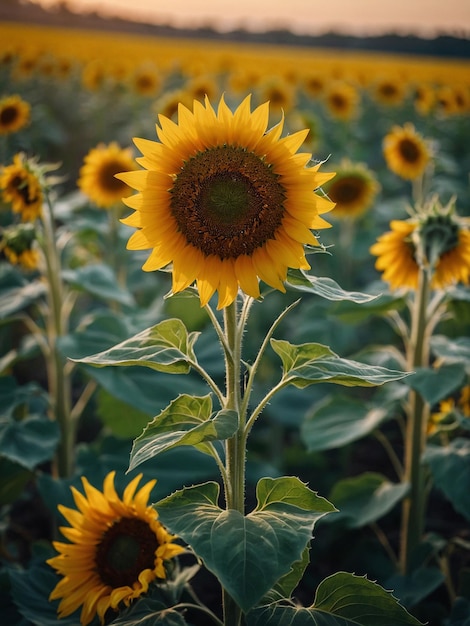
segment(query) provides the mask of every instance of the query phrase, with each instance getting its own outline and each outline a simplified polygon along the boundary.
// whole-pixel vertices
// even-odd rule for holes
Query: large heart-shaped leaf
[[[339,572],[323,580],[317,588],[314,604],[309,608],[273,604],[250,611],[246,617],[247,626],[408,626],[419,626],[420,622],[406,611],[396,600],[392,595],[377,584],[364,578],[343,572]]]
[[[247,611],[257,603],[290,568],[293,563],[300,560],[304,550],[310,540],[313,527],[316,521],[334,509],[333,505],[310,490],[297,478],[263,479],[259,481],[257,488],[258,505],[254,511],[246,516],[235,510],[223,510],[218,506],[219,486],[211,482],[178,491],[155,505],[164,524],[188,543],[243,610]]]
[[[388,411],[386,407],[371,406],[364,402],[343,396],[334,396],[317,403],[311,410],[301,426],[301,436],[309,451],[317,451],[338,448],[365,436],[380,426],[388,416]]]
[[[238,416],[236,412],[225,410],[212,414],[212,403],[211,396],[198,397],[186,395],[180,395],[175,400],[150,422],[141,435],[134,442],[131,454],[129,469],[133,469],[145,461],[163,452],[178,446],[195,446],[203,452],[208,452],[203,442],[227,439],[234,435],[238,427]]]
[[[326,346],[316,343],[309,343],[294,345],[286,341],[271,339],[271,346],[281,359],[283,366],[283,383],[292,384],[299,388],[303,388],[315,383],[329,382],[349,386],[376,386],[408,376],[408,373],[389,369],[379,366],[373,366],[346,359],[341,358]]]
[[[81,363],[89,364],[97,367],[114,366],[132,366],[137,365],[147,367],[162,372],[177,374],[189,373],[191,367],[188,361],[195,363],[196,359],[193,350],[193,346],[199,334],[195,332],[189,333],[183,323],[177,319],[167,319],[150,328],[146,329],[130,338],[102,352],[76,360]]]

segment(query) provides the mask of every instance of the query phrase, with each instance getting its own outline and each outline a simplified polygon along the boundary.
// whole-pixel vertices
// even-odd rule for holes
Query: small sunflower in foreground
[[[2,198],[4,202],[11,203],[13,212],[19,214],[23,222],[33,221],[41,216],[44,197],[40,179],[38,174],[35,170],[36,165],[32,160],[28,160],[23,153],[17,153],[13,159],[13,163],[0,169],[0,190],[2,190]]]
[[[431,288],[442,289],[460,282],[468,285],[470,277],[470,224],[468,219],[458,217],[453,211],[451,205],[445,208],[435,205],[434,210],[429,211],[426,215],[413,217],[407,220],[395,220],[390,223],[391,231],[383,234],[371,248],[371,253],[378,257],[375,265],[376,269],[383,272],[382,279],[389,283],[392,289],[417,289],[419,272],[421,267],[429,271],[431,278]]]
[[[108,208],[121,201],[123,196],[131,193],[131,189],[124,183],[116,178],[115,174],[136,166],[130,148],[121,148],[115,141],[108,145],[100,144],[88,152],[84,159],[84,163],[80,170],[77,183],[82,192],[99,207]]]
[[[380,189],[380,186],[373,172],[364,163],[353,163],[348,159],[344,159],[336,169],[336,177],[325,186],[325,191],[330,199],[335,203],[335,207],[331,215],[338,218],[356,218],[362,215],[371,207],[377,194]]]
[[[383,143],[383,152],[388,168],[394,173],[404,179],[409,180],[414,180],[421,176],[424,172],[431,158],[431,152],[430,148],[422,137],[416,130],[413,124],[407,123],[402,127],[395,125],[385,137]]]
[[[134,139],[144,156],[137,160],[146,170],[122,173],[119,178],[140,192],[123,201],[136,211],[122,222],[138,229],[129,239],[128,248],[132,250],[152,249],[143,267],[145,271],[159,270],[172,263],[172,292],[180,292],[196,282],[202,307],[218,291],[218,309],[231,305],[240,289],[256,299],[260,294],[258,278],[273,288],[283,291],[288,268],[309,269],[303,245],[319,245],[311,230],[330,226],[320,215],[332,209],[334,204],[313,192],[330,179],[334,174],[318,172],[320,165],[306,167],[312,155],[297,152],[309,131],[301,131],[280,139],[284,120],[266,133],[269,116],[269,103],[264,103],[251,112],[249,95],[233,113],[222,98],[216,113],[207,98],[204,104],[194,100],[192,112],[183,105],[179,107],[178,124],[160,115],[157,132],[160,142]]]
[[[56,542],[52,545],[60,553],[46,562],[63,577],[51,593],[49,600],[61,599],[58,609],[59,618],[69,616],[81,607],[80,623],[85,626],[91,622],[97,613],[103,625],[108,609],[117,610],[121,604],[129,606],[132,601],[148,591],[150,583],[156,580],[164,581],[167,577],[167,562],[184,551],[183,547],[173,542],[175,537],[169,534],[158,520],[158,514],[147,502],[156,481],[152,480],[136,491],[142,475],[136,476],[125,489],[121,500],[114,487],[114,470],[105,477],[102,492],[91,485],[86,478],[82,477],[84,495],[72,486],[73,496],[78,510],[59,505],[59,510],[71,526],[59,529],[71,543]]]
[[[0,135],[4,135],[14,133],[20,130],[30,122],[30,104],[17,95],[12,95],[0,99]]]

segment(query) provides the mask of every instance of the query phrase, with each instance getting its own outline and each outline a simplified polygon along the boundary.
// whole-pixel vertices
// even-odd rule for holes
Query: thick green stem
[[[404,480],[410,484],[410,491],[403,503],[400,555],[400,567],[403,574],[410,573],[413,553],[421,541],[424,530],[425,508],[426,504],[425,471],[422,462],[422,455],[425,443],[429,407],[424,401],[420,394],[411,389],[409,396],[409,412],[407,420],[405,446],[405,465]],[[425,269],[420,269],[418,288],[415,295],[414,305],[412,309],[411,334],[408,350],[408,366],[410,370],[420,367],[427,366],[429,358],[427,343],[427,308],[429,296],[429,277]]]
[[[67,332],[67,319],[64,319],[63,310],[63,287],[61,275],[61,266],[56,244],[56,236],[52,208],[48,195],[43,217],[44,235],[45,239],[44,246],[48,287],[48,300],[49,306],[47,324],[47,338],[49,349],[46,365],[47,369],[49,393],[52,405],[53,418],[58,421],[61,437],[57,453],[57,472],[59,476],[66,477],[72,475],[74,462],[75,428],[71,420],[71,380],[64,367],[64,361],[58,347],[58,339]]]
[[[241,393],[241,349],[243,329],[239,327],[237,317],[237,306],[236,301],[224,309],[225,338],[229,352],[226,356],[226,399],[225,408],[236,411],[238,415],[238,429],[236,434],[226,442],[226,463],[227,477],[226,508],[235,510],[244,515],[245,499],[245,457],[246,453],[244,432],[245,422],[245,413],[241,411],[242,402]],[[240,608],[224,588],[223,598],[224,626],[240,626],[242,613]]]

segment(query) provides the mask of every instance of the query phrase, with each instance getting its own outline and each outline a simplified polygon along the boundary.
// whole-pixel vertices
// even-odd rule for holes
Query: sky
[[[300,34],[316,34],[332,30],[359,35],[392,32],[433,36],[437,33],[445,33],[470,36],[470,0],[175,0],[171,1],[153,0],[67,0],[67,5],[73,10],[93,10],[102,14],[115,15],[140,21],[195,27],[208,25],[223,30],[238,28],[261,31],[273,28],[288,28]],[[46,6],[58,4],[61,0],[33,0]]]

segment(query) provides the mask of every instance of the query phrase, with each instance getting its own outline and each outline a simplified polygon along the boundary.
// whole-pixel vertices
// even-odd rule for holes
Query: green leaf
[[[446,497],[452,504],[455,510],[462,514],[468,520],[470,520],[470,499],[468,496],[468,488],[470,484],[470,439],[456,438],[447,445],[443,446],[428,445],[424,454],[424,462],[428,463],[436,486],[443,492]]]
[[[412,572],[410,575],[404,576],[397,574],[386,580],[387,588],[392,588],[395,594],[403,605],[408,608],[415,606],[423,600],[440,586],[444,583],[445,578],[441,570],[437,567],[420,567]]]
[[[218,507],[219,486],[212,482],[178,491],[155,505],[163,524],[186,541],[244,611],[253,607],[291,567],[292,563],[301,560],[302,554],[311,538],[312,529],[316,521],[335,509],[331,504],[311,491],[297,478],[265,479],[259,481],[257,489],[258,505],[253,512],[245,516],[235,510],[224,510]]]
[[[0,455],[18,464],[27,469],[33,469],[38,465],[53,458],[60,436],[58,424],[44,417],[32,416],[20,421],[16,420],[3,420],[0,424]]]
[[[381,518],[396,506],[405,496],[409,488],[407,483],[393,484],[384,476],[377,473],[368,472],[358,476],[342,480],[336,483],[329,495],[330,499],[340,511],[325,519],[326,522],[336,522],[341,521],[347,528],[357,528],[365,526]]]
[[[360,304],[374,300],[379,296],[352,291],[344,291],[333,279],[326,277],[310,276],[301,270],[289,269],[285,286],[294,290],[311,293],[318,295],[330,301],[348,301]]]
[[[112,395],[105,389],[101,387],[98,390],[96,397],[97,404],[96,413],[103,424],[108,428],[110,432],[121,438],[133,438],[139,436],[148,423],[150,418],[149,414]]]
[[[272,595],[274,599],[279,598],[290,598],[293,592],[300,582],[309,563],[310,559],[310,550],[308,545],[303,551],[301,559],[293,563],[289,572],[279,579],[274,586],[270,593],[268,593],[268,597]]]
[[[72,287],[77,290],[86,292],[98,298],[130,306],[135,304],[133,296],[128,290],[123,288],[118,282],[113,270],[108,265],[102,264],[91,264],[74,269],[67,269],[62,272],[63,279]]]
[[[323,580],[318,587],[314,604],[308,608],[273,604],[250,611],[247,616],[247,626],[407,626],[419,626],[420,622],[406,611],[396,600],[392,595],[377,584],[364,578],[343,572],[339,572]]]
[[[236,433],[238,426],[238,417],[236,412],[225,410],[212,414],[212,403],[211,396],[197,397],[186,395],[180,395],[176,399],[148,424],[144,431],[134,442],[131,454],[129,468],[130,470],[161,453],[178,446],[194,446],[207,453],[206,447],[199,445],[206,442],[230,438]]]
[[[271,346],[281,359],[283,366],[283,379],[285,384],[292,384],[300,388],[304,388],[312,384],[325,382],[340,384],[346,386],[375,386],[406,377],[409,373],[389,369],[379,366],[373,366],[341,358],[326,346],[315,343],[308,343],[297,345],[293,345],[286,341],[271,339]]]
[[[0,319],[6,319],[21,311],[46,294],[47,288],[43,282],[39,281],[35,281],[17,287],[0,289]]]
[[[75,360],[80,363],[89,364],[97,367],[114,366],[144,366],[162,372],[174,374],[187,374],[190,370],[189,360],[195,363],[196,359],[193,350],[193,346],[198,336],[196,332],[188,333],[183,323],[177,319],[167,319],[104,351],[90,356]]]
[[[448,397],[457,389],[463,385],[466,379],[466,373],[460,362],[448,365],[443,365],[438,368],[416,368],[415,374],[406,381],[409,386],[420,394],[424,400],[430,404],[431,406]]]
[[[12,503],[18,499],[18,494],[20,494],[31,479],[32,475],[30,471],[21,466],[16,463],[5,458],[0,455],[0,475],[2,479],[0,482],[0,504],[1,506]]]
[[[443,360],[448,363],[455,363],[453,362],[463,363],[466,367],[470,367],[470,338],[466,337],[461,337],[457,339],[453,340],[441,335],[436,335],[431,338],[430,342],[432,351],[438,358]]]
[[[371,406],[363,402],[340,395],[341,396],[331,396],[314,405],[301,426],[301,436],[309,451],[318,451],[342,447],[367,435],[376,429],[387,419],[389,411],[386,407]]]

